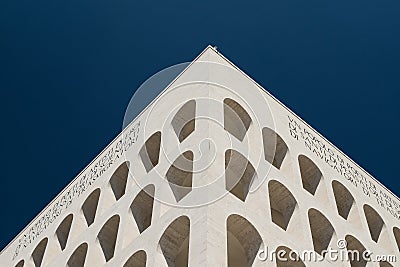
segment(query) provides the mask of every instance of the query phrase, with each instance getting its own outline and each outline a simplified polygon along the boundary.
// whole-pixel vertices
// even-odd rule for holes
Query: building
[[[193,266],[396,266],[396,260],[400,261],[400,201],[397,197],[276,99],[212,47],[208,47],[77,176],[2,252],[0,258],[0,266],[74,266],[168,266],[172,267]],[[370,258],[355,258],[350,257],[353,252],[363,253]],[[305,251],[311,251],[316,258],[305,258]],[[329,251],[336,251],[337,259],[331,256]],[[293,257],[295,251],[301,258]]]

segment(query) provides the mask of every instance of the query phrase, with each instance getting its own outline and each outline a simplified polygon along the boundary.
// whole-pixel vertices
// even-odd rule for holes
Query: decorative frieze
[[[18,244],[15,250],[13,258],[14,259],[27,247],[36,240],[47,227],[65,210],[72,204],[73,200],[77,198],[81,195],[102,175],[120,159],[123,155],[138,139],[140,127],[140,121],[139,121],[126,129],[113,143],[113,144],[98,157],[77,177],[73,181],[39,216],[39,217],[34,220],[18,238]]]
[[[331,145],[322,138],[313,130],[292,116],[288,116],[288,125],[290,134],[293,139],[303,142],[304,146],[315,155],[327,164],[331,168],[335,170],[339,174],[353,184],[355,188],[360,188],[367,197],[374,198],[381,208],[389,213],[396,218],[400,220],[400,204],[398,200],[365,172],[358,167],[343,154],[339,152]]]

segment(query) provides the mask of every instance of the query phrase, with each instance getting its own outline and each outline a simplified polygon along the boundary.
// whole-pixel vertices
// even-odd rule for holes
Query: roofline
[[[390,193],[393,196],[400,202],[400,198],[396,195],[378,180],[331,142],[291,110],[278,99],[265,89],[258,83],[222,54],[218,50],[209,44],[190,64],[167,85],[145,108],[101,151],[95,158],[64,187],[39,213],[5,246],[0,252],[0,256],[17,240],[20,235],[32,225],[34,221],[40,217],[48,207],[52,205],[58,197],[59,198],[87,169],[124,133],[126,129],[132,126],[137,120],[154,102],[158,100],[165,91],[169,89],[171,85],[185,73],[206,51],[210,49],[216,53],[221,57],[228,63],[251,81],[261,90],[266,93],[272,98],[280,105],[300,121],[307,126],[315,131],[317,135],[330,145],[357,167]]]
[[[140,113],[115,137],[113,139],[97,156],[78,173],[57,195],[38,213],[20,232],[0,251],[0,257],[18,238],[24,232],[33,224],[33,222],[41,216],[47,208],[49,208],[73,183],[102,155],[116,140],[122,136],[126,129],[132,126],[137,120],[156,100],[161,97],[161,94],[165,92],[177,79],[183,75],[191,65],[209,49],[216,50],[210,44],[179,74],[159,93]]]
[[[352,163],[376,182],[385,189],[389,192],[400,202],[400,197],[395,194],[390,190],[376,178],[373,176],[367,171],[362,167],[335,145],[321,134],[309,124],[291,110],[289,108],[273,95],[259,84],[247,74],[238,67],[217,50],[213,49],[215,52],[241,73],[246,76],[249,80],[255,83],[262,91],[266,93],[272,98],[280,105],[294,116],[300,121],[307,126],[315,131],[318,136],[320,137],[335,149],[338,151],[346,158]]]

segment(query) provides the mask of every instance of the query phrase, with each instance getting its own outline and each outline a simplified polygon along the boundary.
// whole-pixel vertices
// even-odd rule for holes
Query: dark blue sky
[[[165,67],[178,63],[190,61],[209,44],[218,45],[219,50],[258,82],[398,195],[400,191],[399,178],[397,173],[400,125],[399,121],[400,109],[398,102],[400,94],[400,2],[395,0],[329,0],[242,1],[180,1],[86,0],[2,0],[0,4],[0,34],[1,150],[0,200],[2,211],[0,234],[0,248],[4,247],[49,202],[120,132],[125,109],[136,88],[150,76]]]

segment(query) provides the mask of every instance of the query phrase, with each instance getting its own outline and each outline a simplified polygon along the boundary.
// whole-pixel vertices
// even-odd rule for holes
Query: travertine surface
[[[400,242],[400,200],[345,155],[215,50],[208,46],[159,96],[4,249],[0,256],[0,266],[133,266],[277,266],[276,262],[262,261],[256,257],[259,249],[267,247],[271,251],[283,246],[288,250],[314,250],[318,252],[329,247],[337,249],[337,241],[345,238],[349,249],[365,247],[375,254],[394,255],[400,260],[398,241]],[[321,262],[303,262],[307,266],[350,266],[349,262],[333,262],[326,259]],[[304,266],[299,262],[278,266]],[[366,266],[390,266],[372,262]]]

